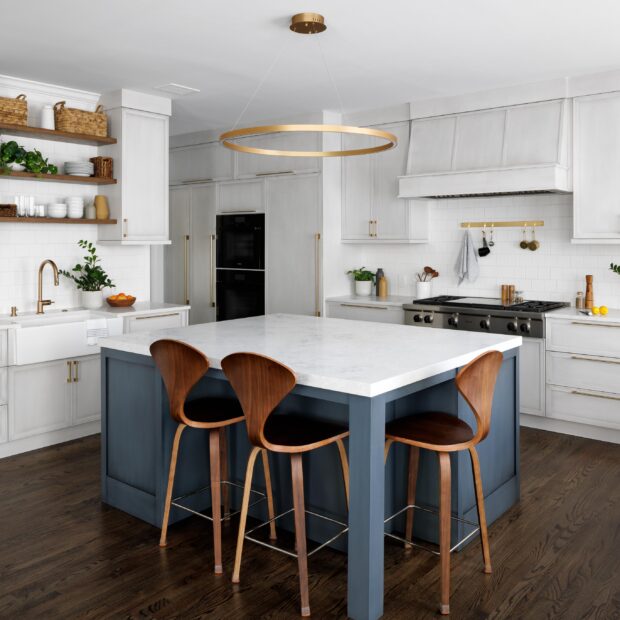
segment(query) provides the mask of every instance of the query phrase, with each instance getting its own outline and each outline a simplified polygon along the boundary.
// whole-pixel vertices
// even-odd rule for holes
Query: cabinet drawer
[[[547,333],[547,349],[557,351],[572,353],[579,353],[587,355],[611,357],[620,357],[620,323],[602,322],[579,320],[557,320],[547,319],[546,327]]]
[[[223,183],[219,185],[219,198],[217,208],[217,213],[254,212],[264,212],[264,182],[260,180],[258,181],[249,181],[234,183]]]
[[[620,359],[600,357],[588,355],[553,352],[549,351],[546,358],[547,374],[547,380],[551,384],[597,391],[616,393],[620,393]]]
[[[404,311],[402,308],[395,306],[366,305],[361,302],[357,304],[353,302],[348,303],[331,302],[327,304],[327,313],[329,317],[335,318],[339,318],[398,324],[404,324]]]
[[[3,405],[7,403],[8,395],[8,370],[5,366],[5,368],[0,368],[0,405]]]
[[[620,396],[606,393],[552,385],[548,385],[546,392],[546,413],[547,417],[609,428],[620,429]]]
[[[8,409],[6,405],[0,405],[0,443],[6,442],[8,438]]]
[[[8,362],[8,334],[6,329],[0,329],[0,367],[7,366]]]
[[[125,325],[125,333],[136,333],[178,327],[182,327],[184,323],[182,313],[178,312],[159,315],[127,318]]]

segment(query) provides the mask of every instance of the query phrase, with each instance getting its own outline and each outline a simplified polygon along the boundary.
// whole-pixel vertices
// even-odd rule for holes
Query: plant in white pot
[[[83,308],[94,309],[101,307],[103,303],[103,289],[116,287],[107,274],[99,264],[100,260],[96,254],[96,248],[90,241],[80,240],[78,244],[80,248],[84,249],[88,253],[84,257],[84,264],[79,263],[74,266],[71,271],[61,270],[60,273],[64,276],[74,281],[77,287],[81,292]]]
[[[363,267],[361,268],[348,271],[347,274],[352,274],[355,282],[355,294],[358,296],[370,296],[372,292],[372,286],[375,274]]]

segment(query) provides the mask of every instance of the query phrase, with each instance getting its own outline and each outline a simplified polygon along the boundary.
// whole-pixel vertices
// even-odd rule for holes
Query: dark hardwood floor
[[[159,530],[105,505],[99,501],[99,440],[96,436],[0,461],[0,619],[110,618],[133,619],[246,618],[298,618],[298,585],[295,561],[247,543],[239,587],[230,583],[237,522],[224,529],[224,577],[213,576],[210,525],[196,517],[170,528],[168,549],[158,548]],[[463,553],[453,555],[451,613],[453,620],[490,618],[531,619],[620,619],[620,446],[539,431],[522,429],[522,501],[489,529],[494,574],[484,576],[478,544],[471,544]],[[438,596],[439,563],[435,557],[420,550],[408,555],[401,547],[387,543],[386,548],[385,618],[435,618]],[[346,556],[326,549],[310,559],[310,605],[315,618],[346,618]]]

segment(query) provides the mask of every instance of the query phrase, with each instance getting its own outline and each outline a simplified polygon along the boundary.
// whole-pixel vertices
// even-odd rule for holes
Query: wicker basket
[[[113,159],[110,157],[106,157],[98,156],[89,159],[94,165],[94,172],[93,176],[103,178],[113,179]]]
[[[17,206],[14,204],[0,204],[0,217],[17,217]]]
[[[64,100],[54,105],[55,125],[56,130],[71,133],[77,133],[103,137],[107,137],[107,116],[103,111],[103,106],[99,105],[94,113],[73,108],[66,108]]]
[[[28,116],[28,107],[25,94],[21,94],[14,98],[8,98],[0,97],[0,122],[23,126],[27,126]]]

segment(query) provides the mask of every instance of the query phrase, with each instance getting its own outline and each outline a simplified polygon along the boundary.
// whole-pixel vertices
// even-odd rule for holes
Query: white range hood
[[[565,99],[419,119],[412,122],[407,175],[399,178],[399,198],[422,199],[542,193],[571,193],[572,189],[569,151],[570,147],[570,102]]]

